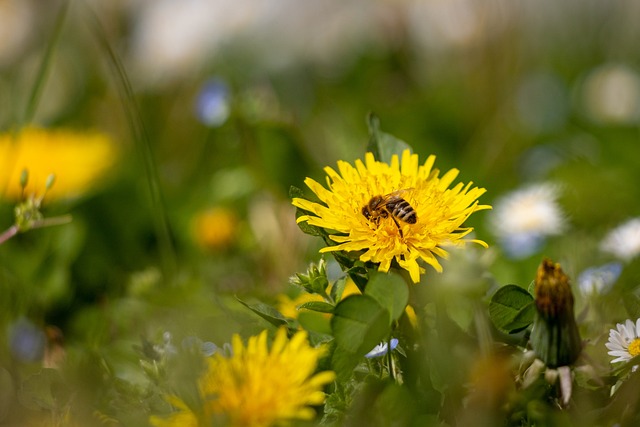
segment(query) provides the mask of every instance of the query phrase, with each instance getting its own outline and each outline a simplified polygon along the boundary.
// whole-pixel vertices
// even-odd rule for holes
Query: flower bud
[[[552,368],[571,365],[575,362],[580,354],[582,345],[574,314],[574,300],[568,277],[562,270],[559,264],[545,258],[537,270],[534,290],[536,313],[531,338],[531,343],[537,357],[541,359],[547,366]]]
[[[326,269],[326,261],[322,258],[318,264],[311,263],[306,274],[297,273],[296,275],[290,279],[291,283],[302,287],[310,293],[324,295],[326,294],[326,290],[329,284]]]

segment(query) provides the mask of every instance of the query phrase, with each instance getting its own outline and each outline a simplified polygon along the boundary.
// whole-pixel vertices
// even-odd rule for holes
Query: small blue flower
[[[583,271],[578,277],[578,284],[580,289],[584,294],[601,293],[605,293],[609,291],[622,272],[622,263],[613,262],[597,267],[589,268]]]
[[[21,318],[9,326],[8,334],[9,342],[9,346],[12,353],[18,360],[25,362],[35,362],[43,359],[46,342],[46,336],[43,330],[35,325],[27,319]]]
[[[382,356],[388,353],[388,342],[382,342],[364,356],[367,358],[374,358]],[[390,342],[391,346],[391,350],[393,350],[397,347],[398,343],[398,339],[392,338]]]
[[[199,338],[194,336],[189,336],[184,338],[182,342],[182,349],[189,351],[199,351],[203,356],[208,357],[219,351],[220,351],[219,347],[213,343],[208,341],[203,341]]]
[[[218,127],[225,123],[230,114],[230,98],[229,89],[226,83],[219,79],[215,78],[206,82],[199,94],[196,104],[196,112],[199,120],[204,124],[211,127]]]
[[[209,357],[219,351],[219,349],[217,345],[211,342],[207,341],[202,343],[201,347],[201,351],[205,357]]]

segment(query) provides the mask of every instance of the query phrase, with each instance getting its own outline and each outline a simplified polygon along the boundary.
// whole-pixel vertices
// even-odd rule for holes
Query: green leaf
[[[364,355],[377,345],[388,335],[391,319],[389,311],[384,308],[372,297],[365,295],[350,295],[339,303],[335,308],[331,324],[334,336],[339,347],[357,355]]]
[[[327,234],[324,230],[319,227],[315,226],[309,225],[307,221],[296,222],[298,226],[303,233],[314,236],[319,236],[321,237]],[[296,209],[295,217],[296,215],[296,220],[301,216],[307,215],[307,212],[301,209],[297,208]]]
[[[361,261],[355,261],[351,267],[346,270],[346,272],[356,285],[361,291],[365,288],[369,280],[367,267],[366,269]]]
[[[409,297],[409,290],[406,281],[399,274],[392,272],[388,273],[376,272],[372,273],[371,278],[365,289],[365,294],[373,298],[384,308],[390,312],[392,321],[398,319],[404,311],[407,305]]]
[[[533,296],[534,294],[535,296],[535,280],[532,280],[527,289],[528,293]]]
[[[626,310],[629,318],[640,318],[640,297],[637,296],[631,293],[627,293],[623,299],[623,303]]]
[[[347,280],[347,276],[345,276],[335,281],[331,287],[330,291],[330,295],[333,301],[340,301],[342,298],[343,293],[346,286]]]
[[[516,285],[506,285],[498,290],[491,299],[489,306],[489,315],[494,325],[499,329],[507,333],[514,333],[524,329],[530,325],[534,320],[535,308],[533,297],[524,289]]]
[[[309,332],[314,332],[322,334],[332,338],[332,332],[330,322],[330,318],[321,313],[313,311],[303,311],[298,314],[297,320],[300,326],[305,330]]]
[[[278,311],[274,308],[270,306],[263,303],[259,303],[251,304],[247,303],[236,297],[237,300],[246,307],[264,319],[268,322],[277,327],[288,324],[286,318]]]
[[[353,352],[347,350],[340,346],[336,346],[331,359],[331,366],[337,376],[338,381],[341,383],[347,382],[352,375],[356,366],[357,366],[360,360],[360,356]]]
[[[335,307],[329,303],[318,301],[312,301],[301,304],[297,309],[305,309],[317,312],[326,313],[333,313]]]
[[[378,117],[374,114],[370,113],[367,119],[370,137],[370,138],[367,150],[373,153],[376,159],[383,162],[389,163],[394,154],[400,156],[403,151],[407,149],[411,150],[411,147],[405,142],[389,134],[385,133],[380,130],[380,122]]]
[[[289,196],[291,199],[296,198],[305,198],[303,190],[297,187],[292,185],[289,189]]]

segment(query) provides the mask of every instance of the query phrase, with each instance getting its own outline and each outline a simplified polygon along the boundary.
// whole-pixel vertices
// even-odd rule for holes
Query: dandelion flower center
[[[640,354],[640,338],[636,338],[629,344],[628,349],[629,354],[633,357],[634,357]]]

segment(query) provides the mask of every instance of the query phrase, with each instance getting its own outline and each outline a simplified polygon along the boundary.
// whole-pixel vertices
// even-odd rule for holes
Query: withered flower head
[[[531,338],[531,344],[537,356],[549,367],[567,366],[573,364],[581,353],[581,340],[574,315],[574,300],[568,277],[562,270],[559,264],[545,258],[537,270],[534,292],[537,311]]]

